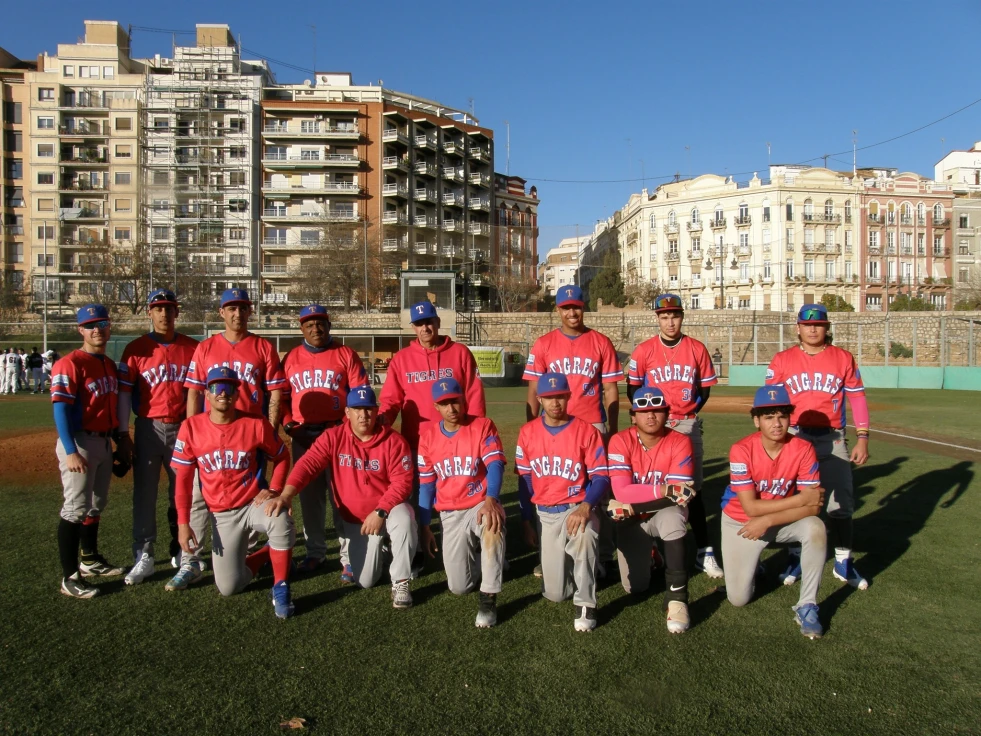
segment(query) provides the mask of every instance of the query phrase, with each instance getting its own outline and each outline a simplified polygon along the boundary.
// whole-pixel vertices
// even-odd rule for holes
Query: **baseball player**
[[[327,429],[338,425],[343,421],[347,395],[350,388],[367,384],[368,379],[360,358],[352,348],[338,343],[330,336],[331,323],[326,308],[316,303],[300,309],[299,319],[304,341],[284,356],[283,364],[286,381],[283,405],[283,427],[292,440],[293,463],[298,462],[316,439]],[[300,491],[300,502],[303,515],[306,556],[298,567],[298,572],[311,573],[324,564],[327,548],[325,529],[329,478],[328,472],[313,477],[309,485]],[[353,583],[354,579],[347,552],[347,540],[339,537],[342,582]],[[333,504],[335,530],[339,531],[341,525]]]
[[[519,497],[525,541],[531,547],[540,546],[543,572],[543,595],[556,603],[572,597],[578,615],[574,622],[575,631],[588,632],[596,627],[596,569],[599,529],[596,507],[610,488],[606,454],[600,432],[589,423],[568,414],[568,406],[572,393],[565,373],[547,372],[539,378],[536,388],[542,414],[524,425],[519,432],[515,457],[516,469],[519,474]],[[538,529],[532,523],[532,504],[537,512]]]
[[[696,414],[704,408],[710,394],[710,388],[718,381],[709,353],[703,343],[682,333],[684,311],[682,299],[674,294],[663,294],[656,297],[654,304],[660,333],[637,346],[631,356],[628,373],[628,393],[630,397],[642,385],[655,386],[661,389],[670,407],[668,427],[689,436],[693,447],[693,481],[696,494],[689,506],[689,521],[697,545],[696,568],[713,578],[724,577],[709,538],[704,502],[701,495],[703,479],[703,456],[702,423]]]
[[[36,347],[32,347],[32,351],[27,357],[27,363],[30,377],[33,382],[32,394],[37,394],[41,392],[43,388],[43,371],[42,373],[43,360]]]
[[[729,602],[736,606],[745,606],[752,598],[759,557],[769,543],[798,543],[802,546],[801,561],[803,574],[799,602],[793,609],[802,634],[810,639],[821,638],[823,631],[818,616],[817,595],[824,567],[827,541],[825,526],[818,517],[823,504],[824,489],[820,485],[817,457],[812,444],[789,433],[792,412],[796,410],[786,389],[781,386],[764,386],[756,391],[751,412],[757,431],[734,444],[730,451],[730,481],[722,500],[722,551],[726,574],[726,591]]]
[[[52,368],[54,364],[61,357],[58,353],[50,349],[42,354],[43,363],[42,368],[43,377],[42,380],[42,393],[49,391]]]
[[[411,562],[418,548],[418,530],[414,511],[409,501],[412,492],[413,466],[410,448],[403,437],[378,421],[377,398],[369,385],[363,385],[351,389],[347,397],[344,424],[324,431],[294,466],[280,500],[285,505],[317,475],[330,468],[332,493],[341,521],[340,534],[348,539],[348,552],[354,580],[362,589],[376,585],[383,574],[385,534],[389,537],[392,559],[389,570],[392,583],[391,595],[394,608],[405,609],[413,606],[410,586]]]
[[[133,453],[134,492],[133,497],[133,551],[135,563],[125,578],[126,585],[139,584],[154,572],[154,545],[157,533],[156,506],[161,468],[166,472],[168,480],[168,519],[171,531],[170,558],[180,557],[181,550],[177,536],[177,514],[174,502],[176,475],[171,466],[171,459],[179,428],[186,415],[187,400],[184,385],[197,341],[175,331],[179,308],[175,294],[170,289],[157,289],[149,295],[147,305],[152,331],[129,343],[124,350],[118,367],[120,379],[118,415],[123,450]],[[198,492],[192,511],[192,526],[196,539],[203,539],[207,521],[207,510]],[[129,438],[130,413],[136,413],[134,441]],[[200,561],[196,554],[186,561],[197,569],[196,579],[200,577]]]
[[[20,388],[26,391],[29,387],[28,355],[23,348],[18,348],[18,356],[20,363],[18,377]]]
[[[428,423],[421,436],[417,458],[420,478],[420,534],[422,547],[431,558],[438,549],[430,527],[433,499],[440,514],[444,563],[449,590],[456,595],[465,595],[480,585],[478,612],[475,624],[478,628],[489,628],[497,623],[497,595],[501,590],[505,548],[505,512],[499,500],[505,464],[505,459],[499,433],[493,421],[484,417],[471,417],[466,414],[462,387],[455,379],[449,378],[432,383],[432,398],[443,420]]]
[[[177,476],[175,498],[178,515],[178,533],[182,549],[190,556],[201,546],[190,523],[195,468],[199,474],[201,491],[212,519],[213,552],[212,561],[215,583],[222,596],[230,596],[244,589],[266,563],[271,563],[274,581],[271,593],[276,617],[286,619],[294,613],[288,580],[296,531],[288,508],[278,497],[289,468],[289,454],[271,424],[264,417],[239,411],[237,393],[244,387],[236,369],[219,366],[209,370],[206,377],[210,411],[187,419],[180,427],[173,451],[172,463]],[[252,554],[247,553],[250,534],[266,533],[269,543]],[[274,464],[268,490],[261,489],[259,484],[265,457]]]
[[[794,412],[791,418],[792,431],[813,445],[820,463],[820,479],[827,498],[826,510],[836,539],[834,577],[860,590],[868,589],[868,581],[859,574],[852,561],[854,493],[851,463],[862,466],[869,458],[868,444],[870,421],[864,387],[856,361],[851,353],[831,344],[828,333],[830,324],[826,307],[818,304],[804,304],[799,311],[797,328],[800,344],[776,354],[767,369],[765,382],[769,385],[784,385],[794,402]],[[780,577],[788,586],[801,578],[799,549],[792,552],[787,571]],[[845,396],[850,406],[857,437],[856,447],[849,453],[845,436],[846,420]]]
[[[625,492],[650,491],[650,499],[657,498],[657,489],[666,484],[693,484],[693,448],[689,436],[667,428],[669,408],[662,391],[655,387],[642,387],[634,393],[631,405],[632,426],[610,438],[608,456],[610,480],[614,496],[624,496]],[[627,593],[639,593],[648,589],[651,577],[651,556],[655,538],[663,539],[664,547],[666,592],[664,598],[668,632],[683,633],[689,626],[688,598],[685,541],[687,530],[687,510],[676,501],[662,495],[657,501],[639,506],[610,501],[611,508],[621,507],[624,519],[616,524],[616,541],[622,586]]]
[[[54,364],[52,378],[52,402],[58,437],[56,449],[63,486],[64,501],[60,514],[58,545],[63,574],[60,592],[71,597],[87,599],[96,596],[100,589],[88,584],[82,577],[122,575],[123,569],[110,564],[98,551],[99,519],[107,503],[113,462],[110,438],[117,436],[117,409],[118,377],[115,363],[104,354],[111,332],[108,310],[101,304],[88,304],[77,311],[77,325],[84,344]]]
[[[9,348],[3,356],[2,364],[4,380],[2,390],[2,394],[12,394],[16,395],[19,383],[20,359],[13,348]]]

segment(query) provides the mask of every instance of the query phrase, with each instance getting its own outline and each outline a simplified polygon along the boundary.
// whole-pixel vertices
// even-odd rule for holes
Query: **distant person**
[[[723,374],[722,373],[722,363],[723,357],[720,350],[717,346],[712,356],[712,360],[716,367],[716,373],[718,378],[721,379]]]

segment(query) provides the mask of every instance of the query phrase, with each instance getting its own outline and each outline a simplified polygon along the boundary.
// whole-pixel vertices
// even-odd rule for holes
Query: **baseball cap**
[[[752,409],[792,406],[792,402],[786,388],[781,385],[769,385],[759,388],[755,393]]]
[[[375,394],[372,388],[365,385],[350,389],[347,395],[347,407],[352,408],[356,408],[377,407],[377,402]]]
[[[164,288],[160,288],[150,293],[147,300],[147,307],[149,308],[156,305],[165,305],[170,304],[176,306],[178,305],[177,299],[173,291]]]
[[[229,367],[219,366],[209,370],[207,376],[207,385],[217,382],[233,382],[237,384],[241,382],[235,370]]]
[[[244,304],[251,305],[252,303],[245,289],[237,288],[223,290],[221,298],[220,306],[223,307],[233,304]]]
[[[431,391],[433,400],[437,402],[453,398],[462,398],[463,392],[461,387],[458,381],[452,378],[442,379],[434,383]]]
[[[571,393],[567,377],[563,374],[555,372],[549,372],[544,374],[538,379],[537,386],[537,395],[541,397],[556,396]]]
[[[87,304],[79,309],[77,313],[77,325],[83,325],[88,323],[111,319],[109,313],[106,307],[100,304]]]
[[[819,304],[803,304],[798,314],[798,323],[811,324],[829,324],[827,308],[823,305]]]
[[[684,311],[684,307],[682,299],[677,294],[665,293],[656,297],[654,301],[654,309],[655,313],[678,311]]]
[[[663,393],[659,388],[653,387],[641,387],[634,394],[631,404],[631,411],[636,412],[664,410],[668,412],[669,406]]]
[[[560,287],[556,296],[556,307],[571,306],[576,306],[583,307],[585,303],[582,290],[579,286],[573,285]]]
[[[325,307],[318,304],[311,304],[301,308],[299,315],[299,321],[301,324],[310,319],[321,319],[329,321],[329,315],[328,311]]]
[[[434,304],[431,301],[425,300],[414,304],[410,308],[410,320],[413,324],[424,320],[438,317],[437,311]]]

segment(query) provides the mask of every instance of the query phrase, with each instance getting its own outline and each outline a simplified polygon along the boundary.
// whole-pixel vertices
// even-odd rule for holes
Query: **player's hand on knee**
[[[487,497],[481,507],[477,514],[477,524],[483,526],[485,533],[496,534],[502,531],[505,520],[505,513],[503,508],[497,499]]]
[[[83,473],[87,471],[88,465],[85,459],[77,452],[67,455],[66,460],[66,464],[70,472],[75,473]]]
[[[265,515],[269,517],[273,517],[277,516],[285,510],[287,513],[291,513],[292,509],[291,499],[287,498],[285,499],[281,495],[274,496],[266,502],[264,510]]]
[[[199,543],[194,533],[189,524],[178,524],[178,541],[183,551],[189,554],[193,554],[198,547]]]
[[[591,509],[587,502],[582,502],[566,518],[566,522],[567,532],[569,536],[573,536],[585,530],[589,521]]]
[[[538,539],[537,532],[533,523],[527,520],[522,521],[523,538],[524,542],[529,548],[536,549],[538,548]]]
[[[766,517],[757,517],[749,520],[738,532],[739,536],[743,537],[750,540],[757,540],[769,529],[769,523]]]
[[[255,506],[261,506],[271,499],[276,497],[276,494],[273,494],[270,490],[266,489],[262,489],[258,493],[253,500],[252,504]]]
[[[435,536],[431,528],[427,525],[420,526],[420,543],[428,558],[433,559],[438,551],[438,548]]]
[[[381,534],[384,524],[384,520],[376,512],[370,512],[364,521],[361,528],[361,534],[364,536]]]

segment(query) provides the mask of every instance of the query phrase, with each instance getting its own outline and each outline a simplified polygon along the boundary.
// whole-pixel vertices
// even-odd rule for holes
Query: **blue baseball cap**
[[[87,304],[79,309],[77,313],[77,324],[81,326],[88,323],[110,319],[109,313],[106,307],[100,304]]]
[[[372,388],[366,385],[362,385],[349,390],[346,404],[348,408],[356,408],[377,407],[377,401],[376,396]]]
[[[557,293],[556,298],[556,307],[569,306],[576,306],[583,307],[585,304],[582,290],[579,286],[573,285],[568,285],[560,288]]]
[[[829,324],[827,308],[823,305],[819,304],[803,304],[798,314],[798,323],[809,324]]]
[[[328,311],[325,307],[318,304],[311,304],[301,308],[299,315],[299,321],[301,324],[310,319],[321,319],[329,321],[329,315]]]
[[[669,411],[669,406],[663,392],[658,388],[645,386],[638,389],[634,394],[631,404],[631,411],[635,412],[654,411],[660,410]]]
[[[782,385],[769,385],[759,388],[755,393],[752,408],[754,409],[776,407],[787,407],[793,405],[787,389]]]
[[[220,366],[209,369],[207,376],[207,385],[217,382],[229,382],[237,384],[241,382],[235,370],[229,367]]]
[[[433,401],[438,402],[449,399],[463,397],[463,391],[458,381],[452,378],[447,378],[436,381],[433,385],[431,390]]]
[[[571,392],[566,375],[555,372],[544,373],[538,380],[537,385],[537,395],[541,397],[556,396],[566,394],[571,394]]]
[[[666,293],[657,296],[654,301],[654,309],[655,313],[684,311],[683,301],[680,296],[670,293]]]
[[[178,302],[176,296],[173,291],[165,288],[157,289],[150,293],[147,300],[147,307],[171,304],[170,305],[178,306]]]
[[[427,319],[438,318],[436,307],[431,301],[426,300],[413,304],[410,308],[410,320],[413,324]]]
[[[252,303],[246,290],[241,288],[225,289],[221,297],[220,307],[224,307],[233,304],[244,304],[251,305]]]

